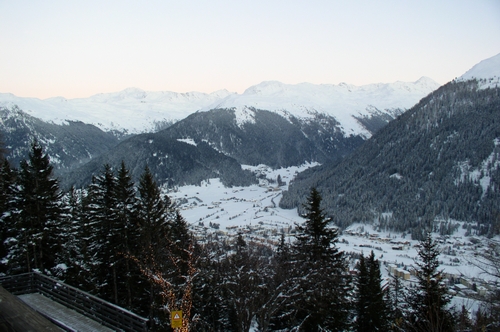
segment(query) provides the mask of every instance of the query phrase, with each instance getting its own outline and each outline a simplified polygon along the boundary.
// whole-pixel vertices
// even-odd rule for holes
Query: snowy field
[[[296,174],[317,164],[307,164],[299,167],[282,168],[277,170],[273,170],[263,165],[254,167],[245,165],[245,169],[249,169],[262,177],[259,184],[246,187],[237,187],[227,188],[217,179],[212,179],[197,186],[192,185],[180,187],[167,192],[168,196],[179,204],[183,216],[193,228],[203,223],[207,228],[210,223],[219,225],[219,229],[224,232],[231,233],[233,229],[259,225],[267,225],[269,229],[276,229],[287,228],[303,221],[297,214],[296,210],[285,210],[278,207],[283,191],[287,189],[290,180],[294,178]],[[278,175],[286,185],[279,187],[277,183]]]
[[[278,244],[282,233],[291,242],[295,239],[291,232],[296,224],[304,222],[303,218],[299,217],[296,210],[285,210],[278,207],[283,191],[287,189],[290,181],[300,172],[315,165],[308,164],[301,166],[274,170],[262,165],[255,167],[244,167],[259,175],[260,183],[252,186],[227,188],[217,179],[212,179],[198,186],[182,186],[168,191],[169,197],[176,201],[183,216],[200,240],[210,234],[216,234],[220,237],[234,238],[241,233],[247,241],[258,241],[272,245]],[[449,279],[459,283],[466,283],[466,287],[450,287],[452,293],[456,292],[453,303],[460,307],[464,303],[468,309],[474,309],[478,307],[477,293],[473,293],[472,288],[486,289],[490,290],[498,286],[498,280],[493,280],[470,263],[474,258],[475,253],[485,249],[485,238],[465,236],[466,229],[462,227],[463,223],[458,221],[450,221],[459,225],[458,229],[452,236],[441,236],[436,233],[432,235],[438,243],[441,254],[439,258],[441,263],[440,267]],[[373,250],[377,258],[382,264],[381,271],[386,282],[389,280],[389,266],[396,266],[401,271],[411,271],[415,265],[418,241],[412,240],[410,236],[399,233],[379,231],[371,225],[356,224],[343,231],[338,243],[339,249],[347,253],[363,253],[366,257]],[[404,283],[416,283],[416,278],[412,275]],[[285,184],[279,187],[277,181],[278,174]],[[355,262],[351,262],[351,268],[354,269]]]
[[[301,223],[305,220],[297,215],[297,211],[281,209],[278,205],[283,191],[287,189],[290,181],[299,173],[316,164],[308,164],[298,167],[283,168],[275,170],[262,165],[256,167],[246,166],[245,168],[261,175],[260,184],[247,187],[237,187],[227,188],[217,179],[212,179],[198,186],[193,185],[180,187],[168,191],[169,197],[175,200],[181,209],[181,213],[193,229],[200,229],[201,225],[206,228],[217,230],[227,235],[236,234],[243,229],[259,229],[267,230],[269,238],[279,239],[281,232],[288,234],[287,230],[292,229],[297,223]],[[411,240],[410,234],[403,237],[402,233],[386,232],[378,232],[370,225],[355,224],[345,230],[340,238],[339,248],[347,252],[353,252],[369,254],[372,249],[379,260],[408,266],[412,265],[417,254],[416,245],[418,241]],[[459,225],[458,230],[451,236],[444,237],[434,234],[434,238],[438,241],[442,253],[440,257],[444,271],[450,273],[474,277],[479,275],[479,271],[467,263],[476,251],[482,249],[485,239],[474,237],[477,243],[471,243],[471,237],[466,236],[461,222],[451,221]],[[278,187],[276,179],[280,176],[285,185]],[[211,228],[209,224],[218,225]]]

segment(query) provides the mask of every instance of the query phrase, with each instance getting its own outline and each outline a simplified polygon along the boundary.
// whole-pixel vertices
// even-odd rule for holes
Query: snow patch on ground
[[[479,183],[483,191],[483,195],[486,194],[491,182],[491,171],[500,168],[500,137],[493,140],[494,148],[490,155],[484,160],[482,162],[480,166],[474,169],[470,164],[469,160],[458,163],[457,167],[459,168],[460,174],[458,178],[455,182],[457,184],[464,181],[469,180]]]
[[[241,128],[245,123],[255,123],[255,112],[251,109],[247,107],[243,106],[245,107],[238,107],[234,108],[234,111],[237,125]]]
[[[177,141],[189,144],[195,146],[197,146],[196,142],[191,138],[185,138],[181,139],[177,139]]]

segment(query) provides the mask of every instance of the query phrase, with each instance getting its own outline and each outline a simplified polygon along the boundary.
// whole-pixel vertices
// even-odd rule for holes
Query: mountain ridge
[[[244,106],[260,109],[272,108],[273,112],[286,110],[296,117],[309,117],[316,112],[325,113],[336,117],[345,128],[347,134],[363,132],[367,137],[371,134],[352,116],[366,116],[370,113],[365,109],[370,105],[381,111],[394,108],[408,108],[440,85],[430,79],[421,80],[411,83],[400,82],[359,86],[343,84],[336,85],[303,83],[294,85],[273,81],[263,82],[248,88],[242,95],[224,90],[219,90],[209,94],[197,92],[180,93],[165,91],[147,91],[136,88],[128,88],[118,92],[97,94],[87,98],[66,99],[62,97],[43,99],[18,97],[9,93],[0,93],[0,106],[10,108],[15,105],[30,115],[45,121],[60,124],[68,120],[92,124],[105,131],[121,131],[127,134],[134,134],[155,131],[163,127],[162,123],[172,123],[182,119],[195,112],[219,108],[240,108]],[[271,88],[275,90],[274,95],[269,93]],[[259,95],[258,91],[263,91],[268,93]],[[421,89],[411,89],[412,85]],[[349,96],[350,92],[357,96]]]

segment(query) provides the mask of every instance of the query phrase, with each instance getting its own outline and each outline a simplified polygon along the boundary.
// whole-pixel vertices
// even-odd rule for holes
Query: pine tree
[[[95,284],[93,282],[95,274],[93,267],[94,260],[92,255],[94,254],[92,241],[95,239],[95,230],[93,227],[93,219],[89,212],[93,203],[92,202],[88,190],[82,190],[79,196],[79,201],[77,215],[79,215],[80,223],[78,229],[78,256],[81,259],[77,260],[79,273],[77,287],[90,292],[96,289]]]
[[[192,307],[192,294],[193,282],[191,274],[196,268],[197,255],[195,251],[196,243],[193,236],[189,230],[187,222],[176,209],[173,220],[169,220],[168,247],[164,248],[168,253],[171,264],[171,269],[166,275],[170,281],[177,300],[175,306],[181,310],[184,306],[183,312],[189,317]]]
[[[453,317],[446,307],[450,301],[450,297],[447,293],[447,288],[441,281],[442,276],[440,270],[438,270],[439,264],[438,258],[439,252],[436,244],[433,240],[429,231],[420,243],[420,247],[418,252],[419,262],[417,262],[416,276],[418,280],[418,286],[410,292],[410,296],[408,300],[409,310],[407,314],[408,324],[408,329],[416,331],[437,332],[454,331]]]
[[[338,249],[335,244],[338,242],[338,232],[336,228],[329,227],[331,219],[327,218],[320,207],[322,197],[316,189],[312,188],[306,204],[304,207],[306,212],[303,216],[306,220],[304,225],[297,225],[296,243],[294,245],[299,254],[312,261],[322,261],[339,263],[341,265],[345,263],[342,259],[343,254]]]
[[[62,200],[63,204],[62,227],[63,231],[61,236],[62,242],[61,267],[56,270],[56,276],[60,279],[71,285],[82,288],[82,280],[79,280],[81,275],[81,267],[83,263],[83,259],[81,256],[82,241],[84,240],[81,230],[82,224],[81,197],[74,187],[71,187],[69,191],[63,195]]]
[[[57,180],[52,177],[53,167],[50,163],[48,155],[44,154],[41,145],[35,140],[32,144],[29,161],[21,161],[21,168],[18,179],[19,191],[15,204],[17,204],[17,212],[15,224],[17,231],[17,249],[13,251],[13,255],[23,255],[24,259],[20,257],[12,257],[14,262],[21,263],[20,270],[31,271],[35,269],[48,274],[56,266],[61,246],[61,196]]]
[[[169,201],[164,199],[147,165],[141,176],[138,189],[139,195],[136,202],[137,220],[140,246],[138,252],[134,258],[144,277],[142,284],[137,285],[143,295],[137,299],[141,307],[141,312],[147,313],[157,328],[161,327],[162,321],[168,320],[168,316],[162,308],[164,304],[163,290],[160,284],[156,283],[151,280],[152,275],[160,273],[162,276],[169,268],[168,254],[165,250],[168,246],[169,226],[168,222],[173,213],[168,205]]]
[[[184,250],[190,246],[193,242],[193,238],[188,226],[187,222],[182,216],[177,209],[174,214],[174,218],[171,220],[169,220],[169,227],[170,231],[169,233],[169,237],[172,243],[172,250],[175,255],[180,256],[184,255]]]
[[[0,162],[4,163],[2,162],[5,160],[5,156],[7,153],[7,149],[5,147],[5,143],[2,132],[1,134],[0,132]]]
[[[114,271],[116,260],[118,254],[115,249],[116,244],[117,222],[117,211],[116,192],[117,180],[110,165],[106,164],[101,174],[97,176],[94,176],[88,190],[89,202],[87,206],[88,222],[92,232],[89,244],[89,249],[92,259],[89,263],[94,272],[92,283],[95,289],[94,292],[99,296],[108,301],[116,301],[117,295],[115,274]]]
[[[141,177],[138,190],[139,196],[136,205],[141,247],[139,251],[142,260],[147,260],[149,255],[155,252],[155,248],[162,248],[168,246],[167,241],[170,235],[169,222],[173,217],[174,211],[173,207],[168,197],[163,198],[157,184],[154,179],[147,165]]]
[[[386,331],[388,328],[388,311],[381,285],[381,277],[379,263],[375,258],[374,252],[372,251],[367,262],[362,254],[359,264],[359,271],[356,283],[356,298],[355,302],[356,316],[355,328],[357,332],[366,331]]]
[[[323,330],[342,331],[348,327],[350,315],[350,302],[349,298],[350,282],[345,258],[336,245],[338,238],[338,233],[337,229],[330,227],[331,219],[326,217],[320,206],[322,198],[318,191],[312,188],[305,209],[305,223],[297,227],[298,232],[293,248],[293,262],[295,266],[292,274],[296,282],[293,292],[300,291],[292,295],[295,311],[295,327],[302,331],[319,331]]]
[[[405,305],[404,298],[408,296],[406,296],[406,290],[402,284],[401,278],[395,275],[392,275],[387,289],[386,300],[390,330],[398,331],[402,330],[402,326],[404,325],[405,318],[403,314]]]
[[[196,264],[197,258],[195,251],[196,244],[188,229],[187,223],[181,215],[175,208],[168,197],[163,197],[147,166],[139,183],[139,196],[137,204],[138,221],[141,237],[141,253],[134,258],[144,276],[149,280],[151,286],[150,291],[150,299],[151,307],[149,314],[155,328],[160,329],[168,329],[169,315],[173,310],[183,310],[182,331],[189,331],[192,325],[193,295],[193,289],[196,275],[198,271]]]
[[[291,261],[292,258],[290,245],[285,242],[285,236],[282,232],[279,246],[277,248],[271,263],[271,268],[268,292],[268,298],[258,317],[259,328],[263,331],[269,331],[282,330],[289,326],[293,318],[294,311],[293,304],[288,301],[288,297],[287,290],[293,287],[291,275],[292,266]]]
[[[472,327],[472,323],[470,319],[470,314],[468,310],[466,309],[464,304],[462,304],[461,310],[457,318],[456,330],[460,332],[470,331],[471,327]]]
[[[228,256],[224,262],[225,265],[223,283],[224,293],[227,303],[227,308],[229,316],[228,327],[232,330],[240,332],[245,332],[249,331],[253,321],[264,304],[265,298],[263,293],[267,293],[263,287],[264,281],[264,263],[256,245],[251,244],[247,244],[242,235],[239,233],[233,248],[234,253]]]
[[[363,254],[361,254],[358,267],[358,274],[356,280],[356,297],[355,301],[356,317],[355,328],[357,332],[365,331],[369,331],[370,325],[370,318],[368,312],[370,290],[369,279],[369,272],[365,262],[365,258]]]
[[[115,261],[113,269],[114,276],[113,277],[115,285],[116,303],[129,309],[132,309],[132,301],[136,294],[134,285],[140,281],[141,275],[139,270],[129,257],[138,253],[140,244],[139,245],[140,233],[138,227],[136,227],[137,220],[136,199],[136,195],[133,182],[123,160],[118,171],[115,191],[116,199],[116,208],[117,218],[115,223],[112,242],[116,244],[114,247],[115,253]]]
[[[205,331],[219,331],[228,330],[228,323],[227,310],[228,306],[226,297],[224,296],[223,279],[226,272],[224,270],[225,266],[223,257],[227,251],[223,248],[223,244],[217,241],[209,241],[200,248],[199,254],[198,265],[199,273],[195,281],[193,293],[193,298],[195,306],[193,314],[197,315],[196,330]]]
[[[11,169],[9,162],[7,160],[3,160],[0,165],[0,273],[4,273],[7,272],[7,265],[2,258],[7,258],[9,246],[8,239],[15,240],[15,236],[17,233],[15,227],[14,209],[15,193],[18,191],[15,185],[16,179],[16,170]],[[15,243],[11,243],[11,246]]]

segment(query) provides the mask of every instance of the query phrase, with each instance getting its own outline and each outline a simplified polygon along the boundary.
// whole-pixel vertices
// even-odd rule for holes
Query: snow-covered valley
[[[182,186],[165,192],[175,201],[200,242],[225,239],[232,241],[240,234],[247,240],[273,246],[278,244],[283,233],[288,243],[294,242],[294,226],[304,221],[295,210],[281,209],[278,204],[282,194],[296,174],[314,165],[309,164],[298,167],[293,167],[274,170],[263,165],[247,168],[260,175],[260,184],[248,187],[225,188],[218,179],[212,179],[199,186]],[[457,229],[451,236],[442,236],[437,232],[433,232],[433,237],[438,243],[441,254],[439,258],[450,292],[454,297],[453,303],[460,305],[464,303],[468,308],[476,308],[486,294],[495,290],[499,287],[498,281],[482,272],[478,267],[471,263],[475,261],[475,254],[485,250],[487,238],[467,234],[467,224],[453,220],[436,221],[450,224]],[[378,260],[383,264],[381,269],[386,283],[390,281],[392,275],[397,275],[406,284],[416,283],[416,279],[412,272],[417,257],[418,241],[412,240],[410,235],[378,229],[376,225],[366,224],[355,224],[342,232],[338,245],[341,250],[347,253],[367,255],[373,250]],[[350,268],[354,270],[356,261],[352,260]],[[282,181],[281,186],[277,184],[278,175]]]

